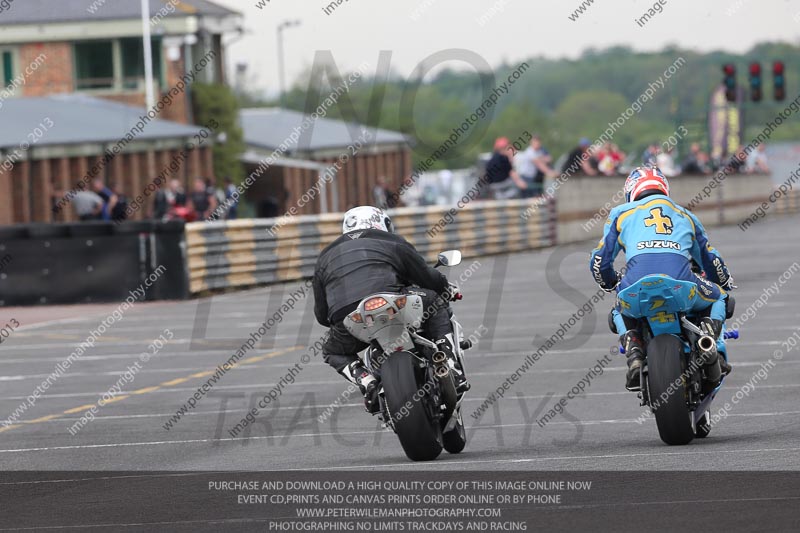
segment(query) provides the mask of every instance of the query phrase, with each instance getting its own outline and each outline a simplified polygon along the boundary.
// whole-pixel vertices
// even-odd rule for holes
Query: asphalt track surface
[[[586,266],[591,243],[501,257],[478,258],[479,267],[470,259],[447,273],[452,280],[471,269],[471,275],[460,282],[465,298],[454,307],[467,335],[484,326],[489,331],[467,355],[468,371],[473,387],[464,405],[469,438],[465,452],[422,464],[408,461],[395,437],[364,412],[355,396],[321,423],[318,418],[348,385],[313,353],[310,361],[246,433],[233,437],[227,432],[296,364],[325,330],[314,323],[310,299],[302,299],[265,340],[219,380],[197,406],[167,431],[163,426],[209,376],[203,373],[221,365],[300,283],[269,287],[197,301],[135,304],[13,426],[0,431],[0,470],[48,471],[251,471],[309,469],[336,471],[397,470],[422,471],[453,470],[611,470],[800,470],[800,347],[789,351],[756,383],[752,377],[799,328],[797,303],[800,298],[800,272],[795,272],[741,328],[741,339],[729,345],[734,372],[726,381],[712,409],[719,409],[750,381],[752,385],[707,438],[682,447],[668,447],[659,440],[654,420],[636,421],[644,411],[635,395],[623,390],[624,358],[618,355],[582,394],[570,400],[564,412],[542,427],[535,422],[608,354],[616,341],[605,325],[610,297],[568,331],[564,339],[537,362],[477,422],[470,414],[548,337],[597,291]],[[34,324],[29,310],[5,309],[3,323],[17,312],[25,314],[21,329],[0,345],[0,421],[5,420],[114,308],[99,306],[66,319]],[[799,218],[768,218],[744,233],[736,227],[712,228],[711,241],[721,250],[735,276],[738,317],[800,257]],[[175,337],[135,375],[135,379],[74,436],[68,431],[90,404],[96,403],[167,327]]]
[[[193,301],[135,304],[7,428],[2,424],[65,359],[116,309],[118,304],[51,308],[6,309],[3,324],[13,319],[22,324],[0,347],[0,530],[273,531],[272,519],[293,519],[292,505],[240,506],[234,495],[207,490],[209,480],[271,479],[313,475],[327,479],[526,479],[594,479],[595,490],[571,494],[568,504],[552,506],[513,505],[503,508],[504,518],[521,520],[537,531],[687,530],[732,531],[768,524],[777,530],[798,530],[800,522],[792,511],[800,497],[800,425],[798,343],[786,344],[800,327],[796,304],[800,290],[800,240],[797,217],[765,220],[745,233],[734,227],[713,229],[711,235],[736,276],[738,309],[742,338],[729,346],[734,372],[726,381],[711,411],[730,405],[708,439],[670,448],[659,441],[654,421],[623,386],[624,358],[612,355],[615,338],[606,327],[608,297],[563,331],[564,337],[480,416],[471,415],[529,356],[598,293],[586,268],[590,243],[521,254],[468,260],[447,274],[460,282],[465,299],[454,307],[467,335],[482,331],[479,345],[468,352],[468,370],[473,387],[464,404],[469,441],[465,452],[426,463],[408,462],[394,436],[365,414],[357,397],[329,410],[348,386],[308,349],[325,331],[314,323],[311,298],[295,298],[300,282]],[[295,306],[168,431],[164,425],[265,320],[291,299]],[[249,409],[284,383],[252,425],[234,437],[229,433]],[[582,380],[589,385],[545,425],[536,422]],[[160,334],[173,338],[145,363],[140,356]],[[76,422],[106,394],[107,402],[76,432]],[[586,379],[603,358],[605,369]],[[294,383],[284,378],[293,366]]]

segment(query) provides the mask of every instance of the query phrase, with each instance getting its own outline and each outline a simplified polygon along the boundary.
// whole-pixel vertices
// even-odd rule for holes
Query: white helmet
[[[394,227],[390,218],[384,211],[378,208],[369,206],[361,206],[350,209],[345,213],[342,228],[343,234],[358,230],[375,229],[394,233]]]

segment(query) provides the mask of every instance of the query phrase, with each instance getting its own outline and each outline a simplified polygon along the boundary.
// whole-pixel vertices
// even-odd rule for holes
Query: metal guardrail
[[[276,223],[277,219],[256,219],[222,222],[202,222],[186,224],[187,257],[191,294],[249,287],[272,283],[304,279],[312,276],[317,257],[324,247],[341,235],[341,213],[315,216],[296,216],[280,227],[274,237],[268,231]],[[555,200],[544,201],[527,220],[521,216],[533,203],[529,200],[520,200],[476,202],[456,211],[449,223],[431,236],[428,232],[443,220],[449,210],[442,207],[402,208],[389,211],[398,233],[411,242],[431,262],[443,250],[458,248],[467,257],[516,252],[556,245],[556,217]]]
[[[793,190],[777,199],[776,204],[776,213],[781,214],[796,213],[800,208],[800,191],[795,191]]]

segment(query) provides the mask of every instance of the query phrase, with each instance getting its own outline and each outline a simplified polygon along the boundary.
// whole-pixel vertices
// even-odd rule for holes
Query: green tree
[[[216,141],[213,146],[214,162],[214,170],[216,177],[230,176],[237,184],[244,178],[244,170],[240,158],[245,149],[242,130],[239,124],[239,104],[235,95],[227,86],[219,84],[204,84],[196,83],[192,85],[195,121],[198,125],[207,126],[215,121],[220,125],[212,132],[219,138],[219,134],[224,134],[224,142]]]

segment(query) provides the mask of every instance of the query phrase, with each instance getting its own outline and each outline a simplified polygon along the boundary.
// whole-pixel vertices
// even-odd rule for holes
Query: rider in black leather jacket
[[[423,333],[434,341],[449,358],[454,359],[452,326],[450,322],[448,297],[449,285],[446,276],[427,265],[424,259],[409,242],[394,233],[391,220],[382,210],[371,207],[358,207],[346,212],[343,224],[343,235],[324,249],[317,260],[313,281],[315,301],[315,316],[321,325],[330,327],[330,334],[323,347],[323,356],[326,362],[347,379],[359,386],[364,394],[367,410],[375,413],[376,407],[377,380],[365,367],[357,353],[365,349],[368,345],[350,335],[341,322],[364,298],[379,292],[413,292],[422,296],[427,318],[423,325]],[[461,380],[463,390],[467,380]]]

